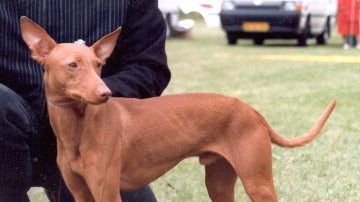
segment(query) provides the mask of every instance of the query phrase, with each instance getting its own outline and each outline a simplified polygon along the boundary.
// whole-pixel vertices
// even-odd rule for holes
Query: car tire
[[[328,20],[325,27],[323,32],[318,36],[317,36],[316,40],[318,45],[326,45],[328,42],[329,37],[330,39],[330,29],[331,31],[329,20]]]
[[[235,32],[227,32],[227,36],[228,44],[231,45],[235,45],[237,44],[237,40],[238,38]]]
[[[309,37],[311,28],[310,25],[310,18],[309,16],[306,22],[306,24],[303,30],[300,34],[298,38],[298,46],[307,46],[308,44],[307,42]]]
[[[254,38],[253,40],[253,44],[256,45],[263,45],[264,43],[264,39],[262,38]]]

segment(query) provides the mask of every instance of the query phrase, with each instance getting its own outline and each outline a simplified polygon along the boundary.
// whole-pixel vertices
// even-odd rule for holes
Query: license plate
[[[270,26],[268,22],[244,22],[242,25],[242,27],[243,31],[248,32],[268,32],[270,30]]]

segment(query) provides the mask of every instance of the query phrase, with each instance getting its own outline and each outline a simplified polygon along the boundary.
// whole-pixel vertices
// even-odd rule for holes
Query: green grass
[[[309,47],[297,47],[295,40],[285,41],[281,40],[265,41],[265,46],[253,46],[250,40],[239,40],[237,46],[227,46],[224,33],[220,28],[207,29],[202,21],[197,20],[190,39],[168,39],[167,44],[168,62],[173,74],[170,84],[164,94],[192,92],[214,92],[236,97],[248,103],[264,115],[272,127],[282,135],[290,137],[299,135],[307,131],[317,119],[330,101],[337,98],[337,105],[334,112],[328,121],[322,133],[314,142],[301,148],[285,149],[273,145],[273,169],[276,189],[280,201],[288,202],[293,201],[312,202],[316,201],[353,202],[360,200],[360,146],[360,122],[358,118],[360,111],[360,63],[355,61],[360,54],[360,50],[352,49],[346,51],[341,49],[341,39],[335,32],[328,46],[317,46],[312,39]],[[209,201],[204,183],[204,170],[195,157],[184,161],[164,176],[151,184],[160,202],[185,201]],[[239,180],[236,189],[236,201],[249,201]],[[43,194],[31,191],[32,201],[42,201]],[[332,62],[335,57],[343,58],[344,62]],[[328,58],[326,61],[315,59],[311,57]],[[356,62],[346,62],[348,58]]]

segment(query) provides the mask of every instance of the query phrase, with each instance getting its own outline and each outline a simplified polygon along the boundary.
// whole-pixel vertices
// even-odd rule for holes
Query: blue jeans
[[[41,186],[45,188],[48,198],[52,201],[70,202],[74,201],[63,180],[56,164],[56,141],[49,123],[47,114],[45,109],[42,117],[36,117],[35,113],[24,99],[13,91],[0,83],[0,179],[0,202],[29,202],[27,192],[31,186]],[[138,190],[127,192],[121,192],[121,197],[124,202],[155,202],[156,199],[149,185]]]

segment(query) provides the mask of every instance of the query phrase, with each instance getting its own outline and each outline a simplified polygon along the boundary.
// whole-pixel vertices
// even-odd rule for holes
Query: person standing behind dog
[[[0,202],[18,202],[29,201],[27,192],[31,186],[41,186],[45,188],[47,195],[51,201],[73,201],[72,196],[66,188],[56,164],[56,145],[55,138],[49,123],[44,92],[42,67],[30,58],[30,53],[21,37],[19,22],[20,16],[27,16],[43,27],[58,42],[72,42],[80,38],[90,45],[106,34],[114,31],[117,27],[122,26],[122,31],[112,55],[107,61],[106,65],[103,69],[102,76],[105,82],[111,90],[114,97],[146,98],[160,95],[167,85],[170,79],[170,75],[165,52],[166,26],[156,0],[152,1],[142,0],[115,1],[111,0],[64,0],[60,1],[52,0],[29,0],[25,1],[19,0],[6,1],[0,0],[0,7],[0,120]],[[157,201],[149,186],[137,190],[130,192],[121,192],[123,201]]]
[[[349,37],[355,37],[355,47],[360,50],[360,32],[359,28],[360,20],[360,0],[338,0],[338,13],[337,17],[338,23],[338,33],[342,35],[343,41],[343,49],[349,49],[350,47],[349,42],[348,44]]]

